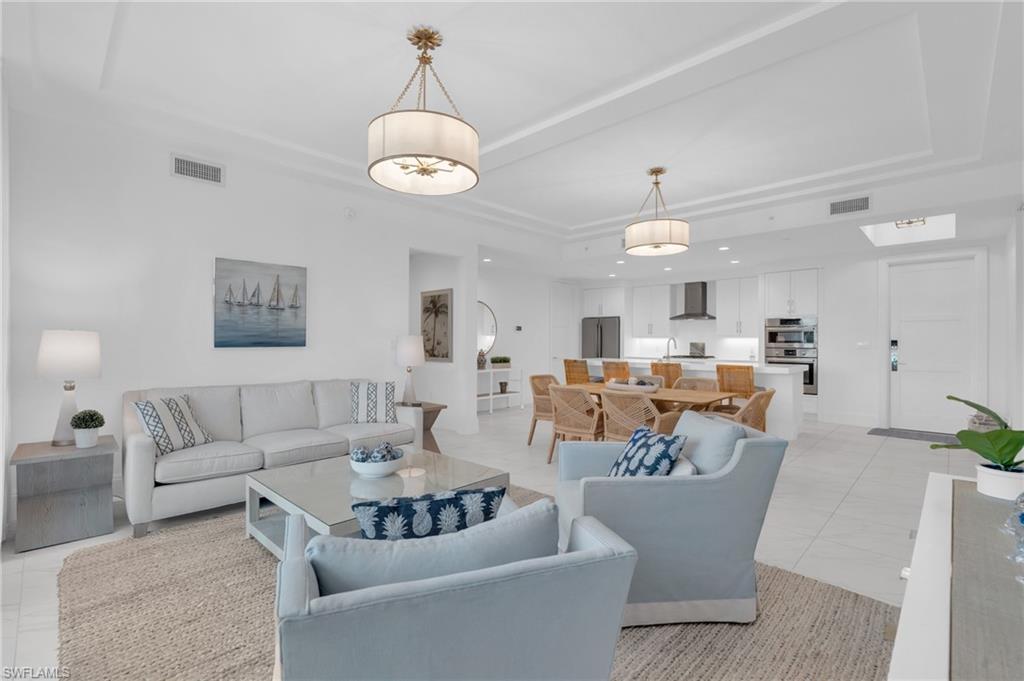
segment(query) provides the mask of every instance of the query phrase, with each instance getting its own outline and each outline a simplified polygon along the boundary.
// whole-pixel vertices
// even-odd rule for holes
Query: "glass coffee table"
[[[423,474],[405,477],[398,474],[376,479],[361,478],[351,469],[348,456],[339,457],[254,472],[246,476],[246,532],[280,559],[283,555],[285,521],[288,514],[304,514],[309,529],[320,534],[343,536],[359,532],[359,526],[351,507],[354,502],[400,496],[413,496],[441,491],[493,486],[509,486],[509,476],[507,472],[429,451],[421,450],[411,445],[402,445],[409,467],[421,469]],[[261,507],[261,500],[267,500],[280,511]]]

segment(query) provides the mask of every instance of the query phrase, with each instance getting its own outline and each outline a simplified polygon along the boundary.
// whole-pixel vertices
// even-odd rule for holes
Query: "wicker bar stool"
[[[567,385],[582,384],[591,383],[590,378],[588,364],[586,360],[576,359],[564,359],[565,376]]]
[[[754,376],[753,365],[740,365],[720,364],[716,366],[719,389],[723,392],[738,393],[741,398],[749,399],[758,389],[754,384]],[[729,404],[716,406],[716,411],[736,414],[740,409],[742,405],[732,404],[734,399],[730,398]]]
[[[616,380],[624,382],[629,380],[630,376],[630,372],[629,363],[625,361],[603,361],[603,376],[606,383]]]
[[[603,411],[584,387],[572,386],[564,386],[550,385],[549,389],[554,413],[552,442],[549,449],[548,464],[552,461],[556,440],[582,440],[595,441],[603,439],[604,431]]]
[[[651,363],[651,374],[663,377],[665,386],[672,386],[676,381],[682,377],[684,372],[682,364],[677,362],[659,362],[655,361]]]

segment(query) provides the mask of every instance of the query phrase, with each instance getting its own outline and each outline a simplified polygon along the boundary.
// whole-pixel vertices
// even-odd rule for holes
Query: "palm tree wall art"
[[[424,349],[426,361],[431,362],[452,362],[452,344],[453,326],[451,313],[453,290],[448,289],[421,292],[421,333],[424,339]]]

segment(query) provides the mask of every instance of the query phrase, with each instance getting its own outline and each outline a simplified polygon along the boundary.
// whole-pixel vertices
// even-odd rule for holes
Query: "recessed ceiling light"
[[[730,260],[730,264],[738,264],[741,262],[738,260]]]
[[[492,259],[490,258],[483,258],[482,262],[488,263],[492,262]]]
[[[666,271],[671,271],[672,269],[672,267],[664,267],[663,270]]]
[[[720,251],[726,251],[730,250],[730,247],[728,246],[722,246],[718,247],[719,252]]]
[[[616,277],[616,274],[612,273],[608,275],[608,276],[612,278]]]
[[[616,263],[617,264],[622,265],[620,264],[624,264],[625,261],[623,260],[617,260]]]

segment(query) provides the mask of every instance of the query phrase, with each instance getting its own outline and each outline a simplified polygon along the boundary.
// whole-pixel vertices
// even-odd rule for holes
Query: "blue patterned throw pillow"
[[[424,537],[455,532],[494,518],[500,506],[506,490],[504,487],[490,487],[472,490],[446,491],[414,497],[399,497],[383,500],[361,502],[351,505],[359,524],[364,539],[393,540]]]
[[[681,435],[670,436],[656,433],[646,427],[641,427],[635,431],[609,472],[609,477],[663,476],[668,474],[679,455],[686,438]]]
[[[154,440],[158,457],[175,451],[213,442],[213,439],[197,421],[192,411],[188,395],[173,397],[138,401],[133,403],[142,428],[146,434]]]

